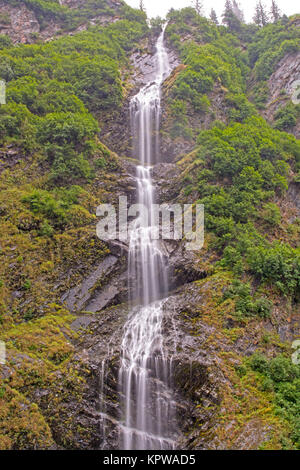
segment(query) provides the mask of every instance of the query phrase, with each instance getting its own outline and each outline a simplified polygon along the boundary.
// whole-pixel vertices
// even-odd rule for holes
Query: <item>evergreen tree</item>
[[[147,10],[145,10],[144,1],[143,0],[140,0],[140,10],[144,12]]]
[[[223,20],[223,23],[227,25],[229,28],[230,21],[233,13],[233,9],[232,5],[231,0],[226,0],[225,3],[224,11],[222,16]]]
[[[255,7],[255,12],[253,18],[254,23],[258,25],[259,27],[261,24],[260,13],[260,9],[259,4],[258,2]]]
[[[268,15],[266,11],[265,7],[261,0],[259,0],[256,5],[255,9],[255,13],[253,19],[255,23],[259,26],[265,26],[268,22]]]
[[[201,1],[202,0],[193,0],[194,7],[198,15],[203,16],[203,5]]]
[[[273,22],[277,22],[280,18],[281,16],[281,12],[275,0],[272,0],[271,7],[271,9],[270,14],[273,21]]]
[[[219,24],[218,20],[217,15],[214,9],[212,8],[210,13],[210,17],[211,21],[215,23],[217,25]]]
[[[234,8],[232,3],[231,0],[226,0],[225,3],[225,7],[224,12],[222,16],[223,19],[223,23],[227,26],[230,31],[236,32],[240,31],[241,27],[241,22],[239,18],[235,15],[233,8]]]
[[[262,2],[261,1],[261,0],[259,1],[260,5],[261,15],[261,20],[262,26],[265,26],[268,22],[268,15],[266,11],[266,9]]]

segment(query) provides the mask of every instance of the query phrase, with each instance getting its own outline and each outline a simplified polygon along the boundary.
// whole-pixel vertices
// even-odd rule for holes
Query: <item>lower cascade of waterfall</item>
[[[119,371],[119,387],[123,417],[121,427],[120,448],[126,450],[149,450],[174,449],[177,432],[172,393],[172,368],[170,359],[165,355],[162,329],[163,323],[163,297],[168,293],[168,263],[159,240],[152,240],[152,205],[155,201],[155,189],[152,183],[151,167],[159,161],[159,135],[161,104],[161,85],[170,72],[169,60],[164,44],[164,28],[157,41],[155,58],[156,62],[156,75],[153,81],[148,84],[132,99],[130,109],[135,155],[139,157],[140,164],[136,171],[138,204],[143,204],[148,209],[149,219],[146,224],[137,218],[130,237],[129,256],[130,299],[141,305],[133,307],[125,326],[121,350],[121,363]]]

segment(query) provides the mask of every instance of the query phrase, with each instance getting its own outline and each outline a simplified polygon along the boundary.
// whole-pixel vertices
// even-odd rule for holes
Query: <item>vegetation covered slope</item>
[[[58,374],[65,377],[65,394],[78,395],[83,378],[68,364],[75,351],[69,340],[73,336],[68,326],[73,316],[57,305],[63,292],[87,272],[93,263],[102,259],[110,250],[95,236],[96,207],[103,201],[112,199],[112,193],[120,176],[120,165],[117,157],[99,141],[99,122],[104,114],[120,107],[127,94],[127,83],[129,64],[128,55],[148,31],[144,15],[127,7],[120,21],[102,28],[98,27],[50,42],[33,45],[13,45],[3,37],[0,55],[0,76],[7,81],[7,104],[0,107],[0,133],[1,137],[0,172],[1,241],[0,308],[1,339],[6,343],[7,361],[1,374],[0,399],[0,448],[50,448],[54,445],[53,426],[55,415],[64,414],[57,401],[52,411],[40,410],[33,396],[38,386],[49,387],[55,397]],[[51,2],[30,2],[43,5]],[[66,430],[65,441],[69,438]]]
[[[92,20],[98,22],[120,18],[124,18],[128,14],[132,13],[132,9],[122,0],[77,0],[60,2],[57,0],[3,0],[4,6],[16,8],[24,7],[33,14],[39,25],[41,32],[46,29],[51,22],[55,25],[55,29],[61,33],[66,33],[75,30],[81,26],[86,26]],[[6,26],[11,25],[13,19],[9,13],[9,10],[4,11],[0,19],[0,24]],[[38,39],[39,34],[32,34],[31,40]]]
[[[232,324],[230,329],[241,328],[237,335],[244,335],[243,330],[254,331],[258,322],[264,329],[269,324],[291,321],[291,317],[299,318],[300,269],[299,234],[299,211],[295,205],[286,210],[288,195],[292,187],[299,195],[300,143],[295,137],[281,131],[294,127],[282,124],[287,114],[277,117],[272,127],[260,116],[261,102],[255,98],[285,54],[299,50],[299,31],[293,18],[255,30],[255,34],[248,37],[249,25],[237,31],[230,31],[222,26],[217,26],[198,16],[191,8],[169,13],[168,41],[178,52],[183,64],[176,69],[165,85],[165,105],[166,117],[163,125],[162,138],[171,137],[181,172],[179,183],[181,190],[178,200],[188,202],[193,200],[205,205],[206,246],[199,256],[206,265],[208,273],[224,277],[223,294],[217,303],[225,311],[229,308]],[[299,399],[295,391],[299,380],[299,367],[291,364],[290,351],[281,346],[274,349],[262,336],[257,350],[263,355],[258,358],[267,365],[263,371],[253,362],[249,361],[241,373],[247,375],[248,366],[268,378],[268,390],[273,392],[274,413],[285,417],[291,427],[290,435],[295,446],[299,448]],[[300,107],[290,102],[285,106],[297,116]],[[285,377],[273,377],[269,367],[280,370]],[[275,358],[268,366],[264,355]],[[179,155],[184,148],[191,152],[186,155]],[[229,328],[225,321],[223,333]],[[231,279],[228,284],[228,273]]]

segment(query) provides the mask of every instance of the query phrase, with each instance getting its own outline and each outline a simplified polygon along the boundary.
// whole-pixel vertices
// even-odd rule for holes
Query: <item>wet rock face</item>
[[[49,18],[41,23],[36,13],[21,1],[16,6],[8,4],[7,2],[0,0],[0,34],[8,35],[14,43],[23,43],[30,44],[36,42],[36,39],[51,40],[59,34],[63,25],[62,21],[58,18],[53,19]],[[86,23],[82,24],[68,34],[88,29],[88,25],[103,25],[117,21],[119,19],[117,15],[118,9],[122,6],[122,2],[115,0],[107,0],[106,3],[109,8],[113,9],[116,13],[95,16],[94,18],[90,18]],[[84,0],[60,0],[60,4],[73,9],[79,9],[84,7]]]
[[[34,13],[30,10],[23,4],[15,7],[7,4],[6,2],[0,2],[0,9],[1,19],[0,30],[0,34],[4,34],[9,36],[14,42],[29,43],[33,41],[33,35],[40,32],[40,26]]]
[[[69,409],[73,411],[73,418],[78,425],[84,425],[88,428],[89,439],[76,444],[80,448],[87,448],[118,449],[120,445],[119,439],[122,420],[122,411],[119,404],[120,400],[118,385],[118,375],[120,359],[120,344],[122,340],[124,326],[130,309],[126,303],[113,308],[109,308],[96,315],[86,315],[80,316],[73,322],[72,329],[81,333],[75,347],[77,352],[74,361],[89,371],[87,377],[83,399],[80,405],[80,412],[74,408],[74,404],[69,403]],[[175,403],[176,417],[176,426],[179,430],[180,438],[178,448],[193,448],[193,428],[201,422],[211,423],[219,403],[218,386],[218,372],[214,370],[214,358],[211,352],[207,352],[203,347],[207,335],[212,333],[211,329],[203,325],[201,334],[197,337],[186,327],[185,314],[181,311],[186,308],[186,302],[190,304],[192,316],[192,307],[195,303],[200,301],[201,295],[191,287],[185,291],[181,291],[165,300],[164,305],[165,314],[163,328],[164,332],[166,356],[171,360],[174,391],[173,399]],[[207,443],[197,441],[197,448],[207,448]],[[189,433],[189,438],[185,438],[185,433]]]
[[[270,94],[266,105],[266,109],[263,113],[263,115],[268,121],[273,122],[275,113],[280,107],[285,105],[292,98],[294,91],[294,87],[295,81],[300,81],[300,52],[296,52],[285,56],[279,63],[275,72],[273,73],[268,81],[268,86]],[[300,137],[300,118],[295,126],[292,130],[293,134],[298,138]]]
[[[289,185],[288,190],[284,196],[280,200],[278,197],[278,203],[282,212],[282,214],[287,221],[291,224],[295,222],[300,216],[300,183],[295,182],[291,182]]]
[[[62,300],[70,311],[80,312],[84,310],[93,313],[98,312],[107,307],[113,304],[117,304],[121,303],[122,299],[127,293],[127,284],[126,267],[122,269],[122,264],[120,259],[116,256],[110,255],[105,258],[83,281],[82,283],[74,287],[63,296]]]

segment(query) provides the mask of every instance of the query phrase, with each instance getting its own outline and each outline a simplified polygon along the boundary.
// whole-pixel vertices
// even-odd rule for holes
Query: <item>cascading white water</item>
[[[158,162],[159,152],[159,135],[161,104],[161,85],[171,71],[167,52],[164,46],[164,28],[157,41],[155,58],[156,62],[156,76],[154,80],[141,89],[139,93],[132,99],[130,108],[133,137],[135,146],[135,153],[141,162],[136,171],[138,203],[143,204],[148,210],[149,217],[146,223],[141,218],[137,219],[130,236],[129,261],[130,299],[140,305],[133,308],[124,330],[121,363],[119,374],[119,382],[124,411],[124,420],[121,428],[122,436],[121,447],[126,450],[143,449],[149,450],[172,449],[176,435],[173,412],[171,386],[171,369],[170,362],[164,353],[162,332],[163,304],[162,297],[168,292],[168,276],[167,261],[159,241],[151,238],[153,217],[152,206],[155,201],[155,189],[152,183],[151,166]]]

